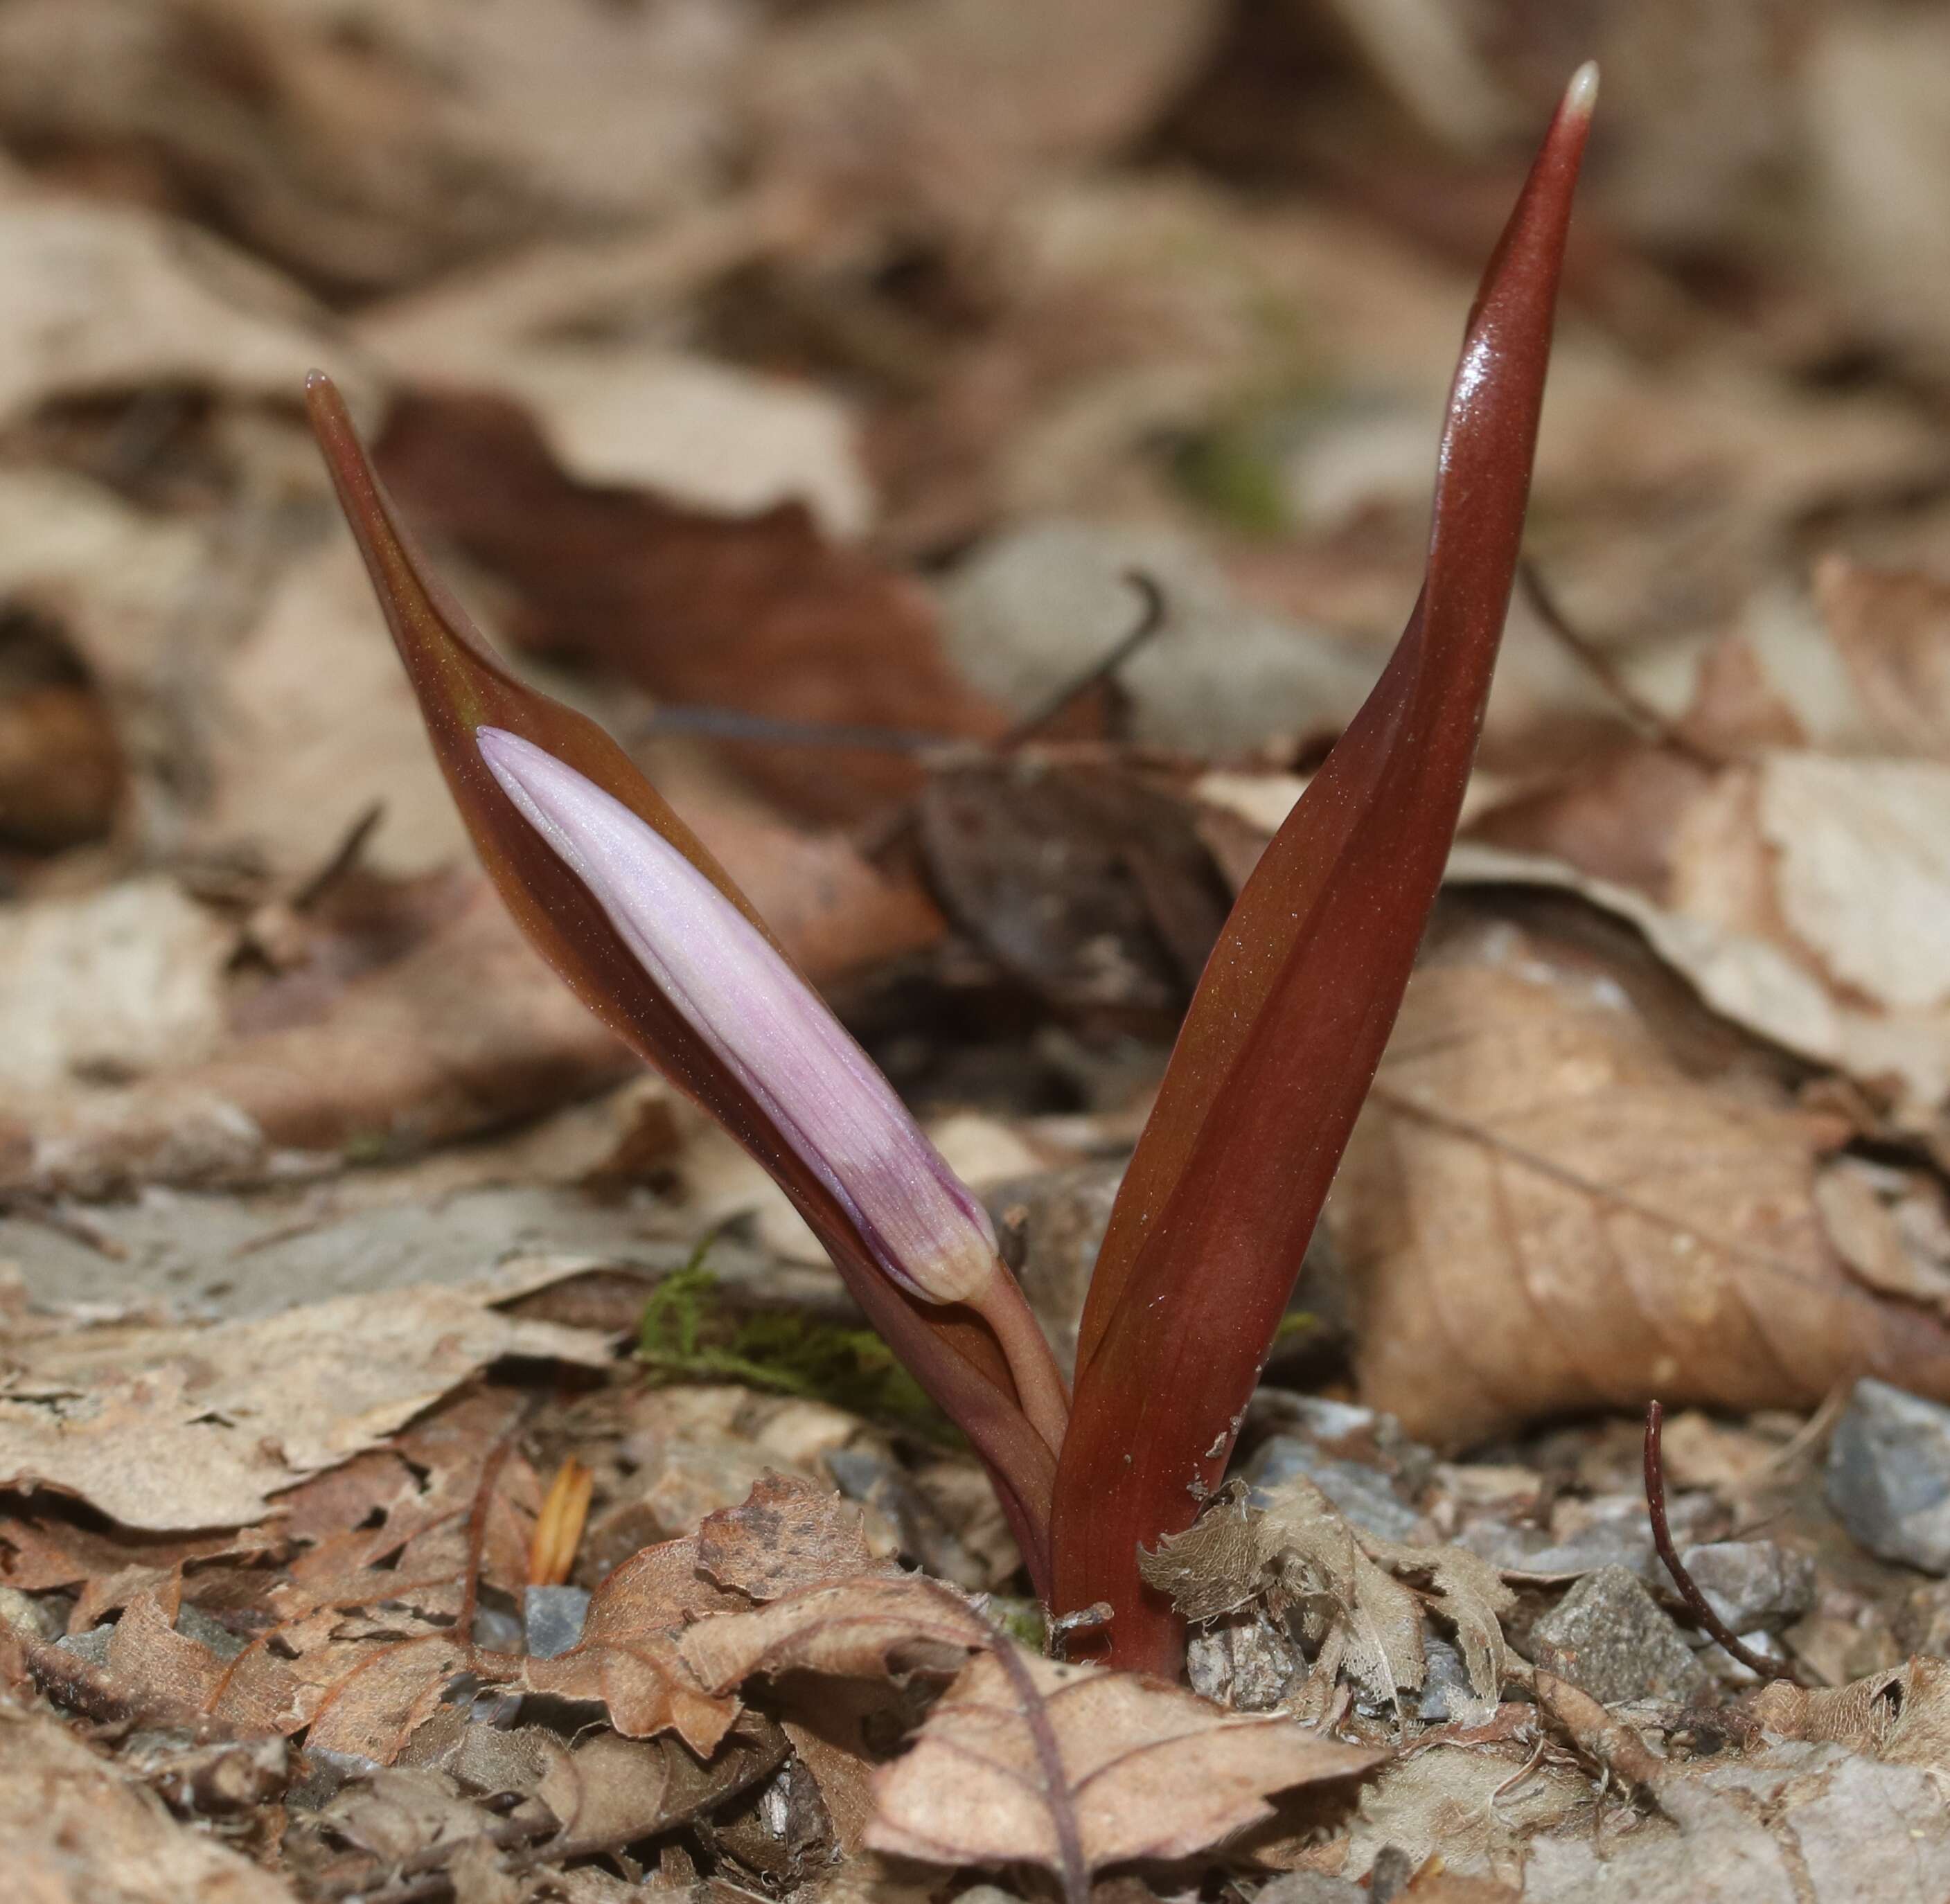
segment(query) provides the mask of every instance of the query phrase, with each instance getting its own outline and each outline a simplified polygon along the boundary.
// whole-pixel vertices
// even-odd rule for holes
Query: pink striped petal
[[[981,1293],[998,1271],[995,1236],[986,1214],[919,1128],[883,1075],[802,979],[708,878],[630,809],[540,747],[505,730],[482,726],[474,734],[483,761],[509,799],[594,897],[651,979],[751,1093],[787,1143],[843,1204],[880,1267],[914,1295],[936,1304],[966,1301]]]

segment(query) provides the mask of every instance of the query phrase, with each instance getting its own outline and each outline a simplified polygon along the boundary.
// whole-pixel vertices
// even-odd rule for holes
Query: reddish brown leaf
[[[397,405],[375,453],[388,484],[414,514],[514,587],[522,604],[516,636],[527,647],[597,661],[670,703],[699,703],[787,720],[992,739],[1007,717],[958,680],[942,652],[930,599],[916,583],[885,572],[864,554],[825,542],[803,506],[787,503],[751,518],[730,518],[680,507],[638,490],[579,484],[561,472],[534,425],[516,406],[493,396],[417,395]],[[730,748],[740,770],[796,813],[827,821],[855,819],[922,785],[918,764],[892,751],[765,744]]]
[[[1271,845],[1241,896],[1205,972],[1113,1215],[1081,1327],[1076,1405],[1061,1468],[1053,1535],[1060,1609],[1107,1600],[1117,1610],[1106,1643],[1118,1663],[1172,1670],[1182,1644],[1175,1616],[1138,1579],[1139,1545],[1189,1523],[1202,1492],[1216,1484],[1399,1003],[1459,812],[1518,555],[1569,205],[1588,126],[1594,75],[1580,75],[1560,108],[1472,310],[1441,450],[1424,595],[1382,679]]]

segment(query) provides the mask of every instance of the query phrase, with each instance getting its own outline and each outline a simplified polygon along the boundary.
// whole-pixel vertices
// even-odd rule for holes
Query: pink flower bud
[[[998,1271],[995,1237],[986,1213],[918,1127],[881,1072],[762,932],[682,854],[621,803],[542,748],[504,729],[482,726],[474,734],[483,761],[509,800],[593,896],[652,981],[737,1078],[786,1142],[839,1201],[882,1269],[915,1296],[935,1304],[966,1301],[981,1293]]]

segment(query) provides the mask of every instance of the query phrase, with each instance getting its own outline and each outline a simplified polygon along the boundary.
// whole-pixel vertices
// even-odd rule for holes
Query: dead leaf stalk
[[[1799,1674],[1791,1663],[1769,1658],[1749,1650],[1728,1628],[1687,1572],[1672,1540],[1668,1521],[1662,1448],[1663,1411],[1661,1402],[1654,1399],[1647,1408],[1643,1455],[1644,1485],[1655,1546],[1675,1587],[1700,1627],[1733,1658],[1765,1679],[1782,1678],[1799,1683]]]

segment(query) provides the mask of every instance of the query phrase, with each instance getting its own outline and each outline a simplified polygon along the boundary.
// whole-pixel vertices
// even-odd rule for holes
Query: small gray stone
[[[1278,1435],[1263,1443],[1245,1467],[1244,1476],[1255,1492],[1254,1505],[1264,1506],[1263,1492],[1299,1476],[1312,1481],[1351,1523],[1384,1539],[1403,1542],[1411,1538],[1419,1517],[1415,1509],[1397,1496],[1389,1476],[1375,1467],[1325,1454],[1310,1441],[1296,1435]]]
[[[1771,1540],[1716,1542],[1690,1548],[1681,1555],[1683,1563],[1716,1613],[1737,1635],[1765,1629],[1780,1631],[1814,1610],[1817,1597],[1815,1568],[1809,1556],[1790,1551]]]
[[[1259,1610],[1250,1609],[1191,1631],[1187,1642],[1188,1677],[1195,1691],[1243,1711],[1269,1711],[1278,1705],[1301,1666],[1301,1657],[1293,1642]]]
[[[538,1658],[553,1658],[568,1651],[580,1642],[590,1599],[587,1590],[569,1585],[531,1585],[526,1588],[524,1602],[525,1635],[528,1655]]]
[[[1581,1579],[1557,1607],[1534,1624],[1529,1636],[1535,1664],[1575,1683],[1607,1705],[1638,1698],[1682,1701],[1702,1693],[1712,1682],[1674,1625],[1636,1576],[1624,1567],[1609,1566]]]
[[[1470,1684],[1466,1665],[1460,1652],[1447,1640],[1425,1629],[1423,1641],[1427,1672],[1417,1708],[1418,1716],[1425,1722],[1440,1724],[1461,1719],[1470,1713],[1481,1714],[1486,1706],[1495,1703],[1478,1698]]]
[[[61,1648],[76,1654],[96,1667],[106,1669],[108,1661],[109,1647],[114,1630],[112,1625],[103,1624],[80,1633],[67,1635],[55,1642]]]
[[[1871,1552],[1939,1575],[1950,1573],[1950,1411],[1872,1378],[1858,1382],[1848,1407],[1836,1426],[1828,1459],[1826,1491],[1830,1506],[1855,1539]]]
[[[497,1653],[515,1654],[522,1651],[525,1644],[524,1622],[513,1614],[494,1607],[478,1607],[474,1619],[472,1637],[476,1645]]]

